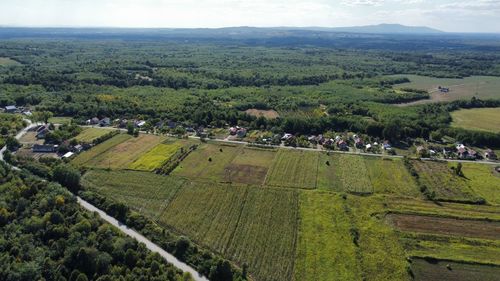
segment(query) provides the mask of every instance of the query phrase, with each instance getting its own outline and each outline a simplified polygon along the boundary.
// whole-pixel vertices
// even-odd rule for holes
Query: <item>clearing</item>
[[[279,117],[279,115],[277,111],[273,110],[265,110],[253,109],[249,109],[244,112],[247,113],[249,115],[256,117],[264,117],[268,119],[275,119]]]
[[[17,61],[14,60],[6,57],[0,57],[0,67],[3,66],[16,66],[23,65]]]
[[[316,186],[316,179],[318,171],[318,160],[319,158],[318,153],[300,150],[280,149],[277,154],[267,175],[266,184],[270,186],[289,187],[297,188],[314,189]]]
[[[57,124],[70,124],[72,121],[73,120],[72,117],[52,117],[48,119],[48,123]]]
[[[94,159],[112,148],[117,145],[126,141],[132,138],[132,136],[125,134],[118,134],[112,138],[96,146],[89,150],[85,151],[77,156],[72,162],[73,164],[78,165],[91,166]]]
[[[482,99],[496,99],[500,98],[500,93],[498,90],[500,87],[500,77],[478,76],[467,77],[462,79],[442,78],[437,78],[415,75],[394,75],[393,77],[405,77],[409,78],[411,82],[397,85],[395,87],[399,89],[404,88],[410,88],[429,91],[431,95],[431,99],[407,103],[401,105],[405,106],[433,102],[443,102],[464,99],[468,99],[475,97]],[[449,93],[441,93],[438,89],[439,86],[449,88]]]
[[[457,127],[472,130],[478,130],[491,132],[498,133],[500,132],[500,107],[498,108],[488,108],[466,109],[462,109],[451,113],[453,120],[451,127]]]

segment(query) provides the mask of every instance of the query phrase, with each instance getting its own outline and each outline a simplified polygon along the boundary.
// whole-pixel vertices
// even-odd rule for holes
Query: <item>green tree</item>
[[[67,187],[70,191],[74,192],[78,191],[78,190],[80,186],[80,172],[74,168],[68,165],[67,165],[62,164],[55,167],[53,173],[53,179],[59,183],[63,186]]]
[[[10,151],[14,151],[18,149],[21,145],[17,139],[13,137],[8,137],[5,142],[8,150]]]

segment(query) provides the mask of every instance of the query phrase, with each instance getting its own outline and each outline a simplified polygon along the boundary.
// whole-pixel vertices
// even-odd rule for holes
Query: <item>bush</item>
[[[62,164],[55,167],[53,173],[53,180],[59,183],[63,186],[67,188],[72,192],[76,193],[79,190],[80,186],[80,175],[79,171],[72,167],[68,165],[67,165]]]

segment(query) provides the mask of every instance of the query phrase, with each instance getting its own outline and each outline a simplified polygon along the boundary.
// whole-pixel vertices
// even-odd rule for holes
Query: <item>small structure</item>
[[[340,150],[347,151],[349,150],[348,145],[346,141],[342,139],[341,139],[337,142],[337,146]]]
[[[383,149],[386,150],[391,150],[392,148],[391,143],[390,145],[389,141],[384,141],[383,145]]]
[[[143,127],[146,123],[146,121],[142,120],[138,120],[140,121],[135,121],[135,126],[139,128]]]
[[[237,132],[237,134],[236,132],[238,138],[244,138],[246,136],[247,132],[248,131],[244,128],[240,128]]]
[[[17,107],[13,105],[9,106],[5,106],[4,111],[5,109],[5,113],[13,113],[17,112]]]
[[[73,156],[75,153],[71,152],[68,152],[61,157],[64,159],[69,158]]]
[[[50,130],[48,125],[43,125],[39,127],[38,128],[36,131],[36,138],[39,139],[44,139],[46,136],[50,131]]]
[[[427,150],[423,145],[422,147],[421,145],[416,148],[417,155],[422,156],[426,156],[428,154]]]
[[[32,149],[33,152],[36,153],[53,153],[57,151],[57,146],[55,145],[43,145],[35,144]]]
[[[365,147],[366,150],[369,151],[372,149],[372,145],[371,144],[367,144]]]
[[[285,133],[282,137],[281,140],[286,141],[291,139],[292,137],[293,139],[293,135],[289,133]]]
[[[86,121],[87,126],[88,125],[95,125],[99,124],[100,120],[96,117],[89,119]]]
[[[441,93],[449,93],[450,89],[448,88],[439,86],[438,89]]]
[[[78,144],[79,145],[75,145],[73,148],[73,150],[75,153],[79,153],[84,150],[84,147],[82,145]]]
[[[490,160],[497,160],[498,158],[496,154],[493,150],[489,149],[487,149],[485,153],[485,157]]]

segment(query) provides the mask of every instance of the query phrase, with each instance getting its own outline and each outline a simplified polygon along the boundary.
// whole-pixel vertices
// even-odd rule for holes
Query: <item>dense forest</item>
[[[394,74],[417,74],[436,77],[460,78],[475,75],[500,76],[500,57],[496,37],[479,36],[465,37],[453,35],[411,37],[402,35],[346,36],[320,31],[315,37],[305,32],[284,32],[275,37],[262,30],[238,30],[233,37],[222,31],[191,31],[152,30],[144,33],[132,30],[106,30],[100,35],[90,30],[32,30],[2,29],[0,37],[6,38],[0,45],[0,57],[10,58],[19,64],[0,68],[0,105],[34,106],[38,110],[50,111],[59,116],[72,116],[79,124],[92,117],[143,119],[153,126],[162,120],[172,120],[192,127],[209,126],[241,125],[254,129],[263,129],[277,133],[318,134],[329,130],[350,131],[396,140],[442,134],[460,135],[475,144],[500,146],[498,134],[491,134],[454,130],[450,128],[450,111],[462,107],[499,106],[495,101],[468,101],[451,104],[427,105],[399,108],[391,105],[430,98],[426,91],[411,89],[393,89],[394,85],[409,81],[405,78],[396,78],[388,76]],[[243,111],[250,108],[277,110],[280,114],[280,119],[270,120],[249,116]],[[402,48],[413,44],[420,48]],[[385,45],[401,46],[393,49]],[[35,41],[29,38],[44,39]]]

